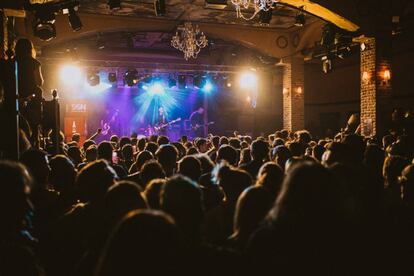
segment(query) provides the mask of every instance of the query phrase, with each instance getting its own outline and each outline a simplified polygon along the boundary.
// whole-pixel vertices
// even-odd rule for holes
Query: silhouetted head
[[[242,165],[240,164],[245,164],[249,163],[252,159],[251,156],[251,152],[250,148],[245,148],[241,150],[240,155],[240,159],[239,164]]]
[[[207,140],[203,138],[200,138],[199,140],[198,138],[195,144],[197,148],[200,153],[204,153],[207,152],[208,149]]]
[[[57,155],[50,159],[50,164],[51,170],[49,179],[51,184],[54,189],[62,194],[69,193],[74,193],[75,189],[74,183],[76,178],[77,172],[73,163],[69,158],[64,155]]]
[[[352,162],[361,163],[362,163],[364,156],[365,148],[365,144],[363,139],[362,136],[355,134],[350,134],[343,137],[342,142],[343,144],[347,145],[350,151],[350,157],[352,158]]]
[[[0,216],[2,221],[2,225],[0,228],[0,232],[2,235],[7,234],[18,234],[23,227],[23,222],[25,217],[32,208],[32,206],[29,200],[30,190],[32,183],[32,179],[25,167],[19,163],[15,162],[0,160]]]
[[[96,145],[95,141],[93,140],[86,140],[83,145],[82,147],[84,152],[86,152],[87,149],[92,145]]]
[[[150,208],[153,209],[160,209],[160,196],[162,188],[166,181],[165,179],[152,179],[146,187],[144,191],[144,195]]]
[[[149,151],[145,150],[140,152],[139,152],[137,156],[135,164],[136,168],[136,171],[141,171],[143,165],[148,161],[154,159],[154,157],[152,153]]]
[[[102,141],[98,146],[98,158],[100,159],[104,159],[109,162],[112,163],[112,161],[113,147],[111,143],[107,141]]]
[[[141,189],[138,185],[133,182],[127,181],[120,181],[114,185],[109,188],[106,194],[105,199],[105,211],[106,215],[110,218],[111,222],[115,223],[117,222],[128,213],[136,209],[147,209],[148,207],[147,202],[141,194]]]
[[[33,148],[26,151],[22,154],[20,158],[20,162],[24,164],[33,178],[34,182],[34,190],[47,188],[48,179],[50,172],[50,168],[47,153],[41,150],[35,149]]]
[[[324,146],[320,145],[315,145],[312,149],[312,156],[317,160],[320,162],[322,161],[322,157],[324,152],[325,152],[325,150]]]
[[[131,144],[127,144],[122,147],[122,155],[125,161],[126,160],[133,160],[133,148]]]
[[[229,139],[229,145],[236,149],[240,149],[241,147],[241,141],[237,138],[236,138],[233,137]]]
[[[272,206],[273,198],[269,194],[263,187],[256,186],[254,187],[250,187],[244,190],[241,194],[237,201],[234,219],[233,228],[233,233],[232,238],[237,239],[241,247],[243,248],[248,239],[253,232],[257,229],[271,207]]]
[[[262,140],[255,140],[251,145],[251,155],[253,160],[260,160],[258,161],[268,160],[269,158],[269,148],[268,143]]]
[[[409,161],[405,158],[401,156],[389,156],[385,158],[385,159],[383,167],[383,171],[384,183],[386,187],[392,186],[398,184],[398,178],[405,167],[409,165]]]
[[[213,136],[211,139],[212,145],[213,143],[214,148],[218,148],[220,143],[220,137],[218,136]]]
[[[161,179],[165,178],[165,173],[161,165],[155,160],[150,160],[143,165],[140,173],[141,183],[144,189],[149,182],[154,179]]]
[[[93,145],[89,146],[86,151],[85,153],[85,157],[87,162],[92,162],[96,160],[98,156],[98,152],[97,147],[94,143]]]
[[[221,138],[220,136],[219,142],[219,146],[226,145],[230,142],[229,141],[227,137],[223,136]]]
[[[201,173],[204,174],[209,173],[213,170],[214,166],[214,164],[210,158],[207,154],[198,154],[194,156],[200,161],[201,167]]]
[[[95,275],[105,276],[128,275],[174,275],[178,273],[177,268],[180,259],[180,251],[181,247],[179,233],[173,219],[169,216],[162,212],[153,210],[137,210],[130,213],[122,219],[109,238],[98,263]]]
[[[327,143],[326,149],[322,157],[322,163],[326,166],[330,166],[334,164],[335,163],[347,164],[351,164],[352,157],[351,156],[349,146],[345,144],[337,142],[332,142],[328,144]]]
[[[115,179],[117,176],[115,172],[108,162],[104,160],[97,160],[87,165],[80,170],[76,180],[76,186],[80,200],[83,202],[91,202],[98,201],[104,198],[107,191],[114,183]]]
[[[30,58],[35,58],[36,56],[36,52],[34,48],[33,44],[29,39],[25,38],[22,38],[18,39],[15,45],[14,50],[16,59],[18,60]]]
[[[216,160],[217,163],[223,160],[224,160],[233,166],[237,166],[238,160],[238,155],[237,150],[232,147],[229,145],[221,145],[217,153]]]
[[[273,162],[265,162],[267,163],[263,164],[259,171],[257,180],[256,184],[257,186],[261,186],[270,193],[270,196],[274,199],[275,199],[279,192],[281,188],[282,183],[284,176],[284,172],[280,166]]]
[[[335,182],[332,174],[325,168],[321,165],[315,162],[304,161],[296,164],[290,169],[283,182],[282,187],[274,206],[268,215],[268,220],[273,223],[277,221],[298,227],[305,226],[311,227],[314,225],[318,228],[331,222],[337,215],[337,202]]]
[[[139,151],[143,151],[146,145],[146,138],[140,138],[137,143],[138,152]]]
[[[305,148],[302,143],[296,142],[291,142],[289,143],[288,144],[288,148],[292,156],[299,157],[305,154]]]
[[[79,144],[80,143],[80,139],[81,137],[79,133],[73,133],[72,136],[71,140]]]
[[[77,146],[71,146],[67,151],[67,153],[70,159],[71,159],[75,166],[76,166],[82,162],[83,161],[82,154],[80,150]]]
[[[119,142],[119,147],[121,150],[123,146],[128,144],[131,145],[131,141],[130,137],[124,136],[122,136]]]
[[[155,155],[158,161],[161,165],[163,168],[167,176],[171,176],[173,173],[176,166],[177,159],[178,153],[177,149],[172,145],[166,144],[168,145],[162,145],[157,151]]]
[[[199,179],[201,175],[201,164],[199,160],[194,156],[185,156],[185,157],[181,159],[178,163],[178,173],[188,177],[194,181],[197,182]]]
[[[146,150],[150,152],[155,156],[155,154],[157,151],[159,147],[157,146],[159,145],[154,142],[148,142],[145,147],[145,151]]]
[[[246,172],[242,170],[233,167],[229,165],[225,162],[218,164],[213,172],[216,183],[222,187],[224,191],[226,201],[232,204],[236,202],[239,196],[243,190],[252,185],[252,180],[250,175]]]
[[[285,146],[281,145],[282,146],[278,146],[273,149],[273,155],[272,153],[275,162],[284,170],[285,168],[286,162],[289,158],[293,157],[292,156],[289,149]]]
[[[178,226],[184,234],[186,238],[189,242],[196,242],[199,238],[199,228],[203,213],[203,206],[202,193],[197,184],[187,177],[179,175],[176,175],[167,180],[167,181],[163,187],[160,198],[161,209],[172,216],[175,220]]]
[[[161,136],[158,136],[157,143],[159,146],[163,145],[171,143],[170,142],[170,141],[168,137],[163,135],[159,135]]]

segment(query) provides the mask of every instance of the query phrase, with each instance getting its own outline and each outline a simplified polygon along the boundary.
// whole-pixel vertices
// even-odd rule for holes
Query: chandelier
[[[199,27],[196,24],[194,28],[191,23],[192,22],[187,22],[182,25],[178,26],[176,33],[172,38],[171,45],[175,48],[183,52],[185,60],[187,60],[190,58],[196,58],[201,49],[207,46],[208,41],[204,33],[200,31]]]
[[[232,4],[235,5],[236,10],[237,14],[237,18],[242,18],[246,20],[250,20],[254,18],[260,11],[268,11],[272,9],[272,6],[279,0],[231,0]],[[252,4],[254,8],[254,12],[251,17],[247,17],[243,15],[242,10],[243,9],[247,10]]]

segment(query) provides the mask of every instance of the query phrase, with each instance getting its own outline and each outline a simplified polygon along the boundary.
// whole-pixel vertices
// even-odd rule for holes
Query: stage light
[[[322,69],[325,74],[326,74],[332,71],[332,62],[331,58],[327,56],[323,56],[322,59]]]
[[[186,88],[186,76],[184,75],[179,75],[178,78],[178,85],[179,89],[183,89]]]
[[[148,86],[145,84],[144,84],[140,87],[144,90],[147,91],[148,90]]]
[[[168,84],[169,88],[172,88],[176,86],[177,84],[177,83],[176,79],[175,79],[171,77],[170,77],[168,81]]]
[[[295,17],[295,21],[294,25],[298,27],[300,27],[304,26],[306,22],[305,15],[306,14],[300,13]]]
[[[138,73],[136,69],[129,69],[125,72],[124,77],[124,83],[128,85],[128,86],[132,86],[136,84],[137,84],[138,80],[138,76],[137,75]]]
[[[97,71],[92,70],[87,73],[87,83],[91,86],[96,86],[100,84],[100,77]]]
[[[206,81],[205,85],[202,87],[202,89],[204,92],[208,92],[207,93],[212,91],[213,87],[212,83],[210,81]]]
[[[151,96],[152,95],[158,95],[164,93],[164,88],[162,84],[158,82],[154,82],[148,89],[148,90]]]
[[[347,46],[343,48],[337,50],[337,56],[342,59],[344,59],[350,56],[351,56],[352,52],[352,50],[350,46]]]
[[[109,0],[108,3],[109,8],[112,10],[116,10],[121,9],[121,1],[119,0]]]
[[[245,88],[250,89],[256,87],[257,83],[257,78],[255,73],[250,71],[249,71],[242,73],[240,77],[239,82],[241,88]]]
[[[116,73],[112,72],[111,72],[109,73],[108,74],[108,81],[112,83],[116,82],[117,80],[117,78]]]
[[[69,7],[68,20],[69,18],[69,23],[73,31],[78,31],[82,28],[82,24],[80,19],[78,15],[76,14],[75,9],[74,7],[70,8]]]
[[[166,14],[166,7],[165,0],[154,0],[154,7],[155,15],[158,16],[162,16]]]
[[[227,84],[226,84],[229,89],[232,85],[233,84],[229,81],[227,81]]]
[[[35,23],[33,31],[35,36],[42,40],[46,41],[50,41],[52,39],[56,37],[55,17],[54,11],[42,10],[41,11],[37,11],[35,15],[36,19],[36,23]]]
[[[81,81],[82,73],[81,69],[78,67],[74,65],[68,64],[69,65],[65,65],[60,68],[60,78],[63,83],[67,85],[68,84],[76,85],[77,84]]]
[[[334,26],[331,24],[326,24],[328,25],[324,26],[322,35],[320,43],[321,46],[325,46],[326,47],[330,45],[335,42],[336,31],[335,26]]]

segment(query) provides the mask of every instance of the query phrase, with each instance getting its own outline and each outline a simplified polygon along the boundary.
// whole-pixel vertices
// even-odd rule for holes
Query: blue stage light
[[[207,93],[212,91],[213,90],[213,86],[211,82],[207,81],[206,82],[203,87],[202,89],[204,92],[208,92]]]
[[[151,95],[156,95],[163,94],[165,90],[162,84],[158,82],[154,82],[148,89],[148,90]]]

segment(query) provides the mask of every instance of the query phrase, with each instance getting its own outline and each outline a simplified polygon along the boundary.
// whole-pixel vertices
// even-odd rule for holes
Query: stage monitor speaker
[[[43,116],[42,125],[44,130],[47,130],[53,129],[56,123],[55,108],[56,104],[52,101],[44,101],[43,104]]]

